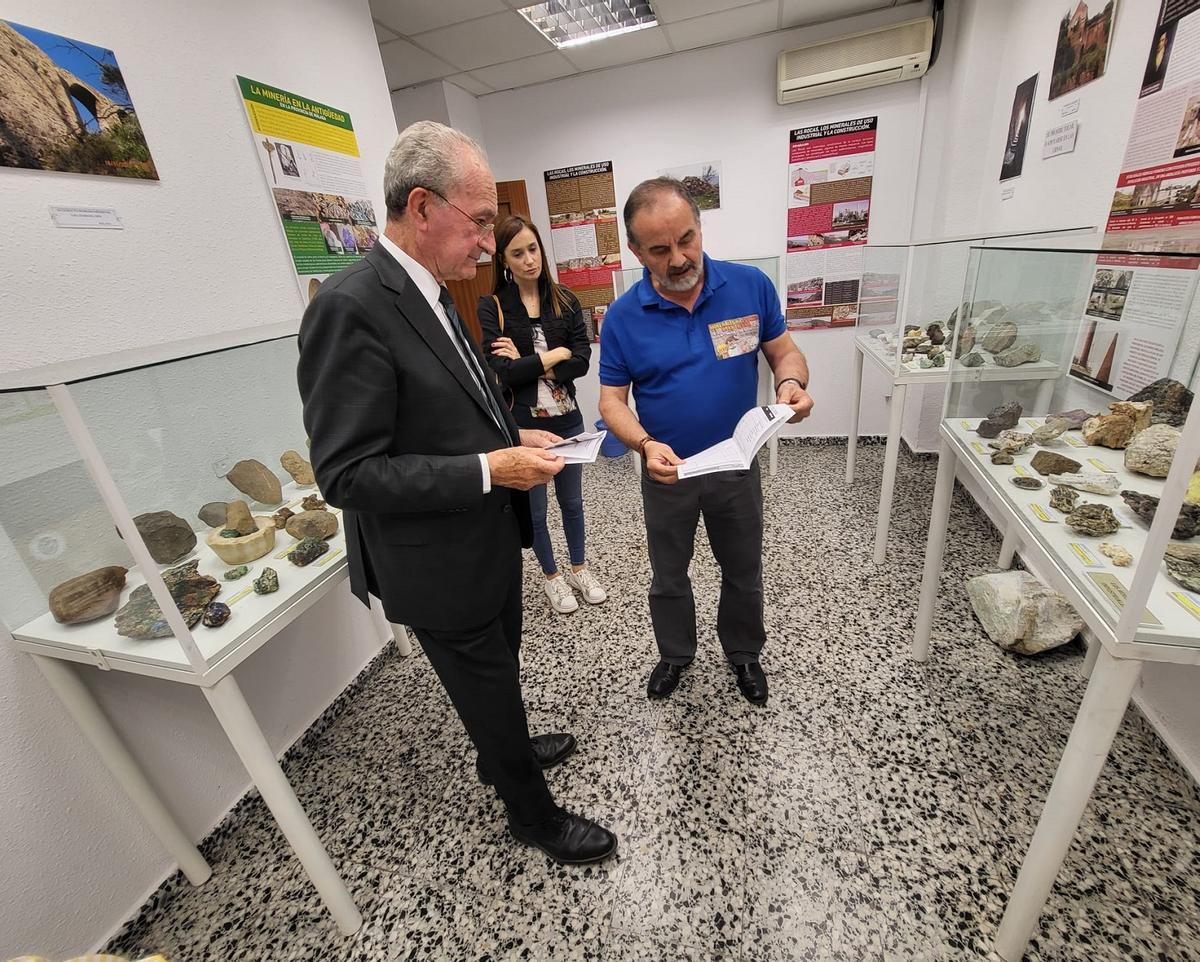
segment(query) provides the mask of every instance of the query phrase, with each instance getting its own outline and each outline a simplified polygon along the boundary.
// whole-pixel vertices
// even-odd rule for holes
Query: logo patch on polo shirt
[[[759,346],[759,333],[760,323],[758,314],[744,316],[713,323],[708,326],[716,356],[720,359],[727,359],[756,352]]]

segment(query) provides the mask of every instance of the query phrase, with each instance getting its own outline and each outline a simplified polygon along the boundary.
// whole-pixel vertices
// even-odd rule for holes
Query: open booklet
[[[689,457],[678,469],[678,477],[684,478],[724,471],[750,469],[759,448],[788,423],[794,412],[788,405],[773,404],[753,408],[740,418],[735,428],[733,437]]]
[[[568,463],[594,463],[600,450],[601,445],[607,435],[607,430],[597,432],[580,434],[564,440],[543,450],[563,458]]]

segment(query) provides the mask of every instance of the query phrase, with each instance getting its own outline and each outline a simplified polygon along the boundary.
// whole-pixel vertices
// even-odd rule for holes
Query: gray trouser
[[[653,572],[648,601],[661,660],[684,666],[692,661],[697,647],[695,604],[688,569],[693,555],[696,526],[702,512],[710,545],[722,574],[717,630],[724,652],[734,665],[757,661],[766,639],[763,618],[762,562],[763,512],[759,469],[757,463],[748,471],[722,472],[681,480],[672,486],[654,481],[643,470],[641,486],[650,560]]]

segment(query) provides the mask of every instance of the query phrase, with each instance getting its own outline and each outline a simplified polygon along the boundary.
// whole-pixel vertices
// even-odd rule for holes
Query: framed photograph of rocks
[[[154,180],[160,179],[122,71],[113,50],[24,25],[0,20],[0,118],[0,166]]]

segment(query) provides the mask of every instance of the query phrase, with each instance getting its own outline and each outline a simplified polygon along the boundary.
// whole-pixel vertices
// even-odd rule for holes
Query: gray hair
[[[654,205],[658,199],[664,195],[675,195],[689,206],[697,224],[700,224],[700,210],[696,201],[679,180],[666,175],[646,180],[637,185],[629,195],[623,210],[623,215],[626,233],[630,243],[637,243],[631,228],[632,221],[638,212]]]
[[[468,149],[481,159],[487,159],[483,148],[470,137],[448,126],[432,121],[417,121],[401,131],[387,157],[384,169],[384,184],[385,202],[389,218],[401,218],[405,212],[409,195],[414,188],[422,187],[446,196],[461,178],[462,150]]]

